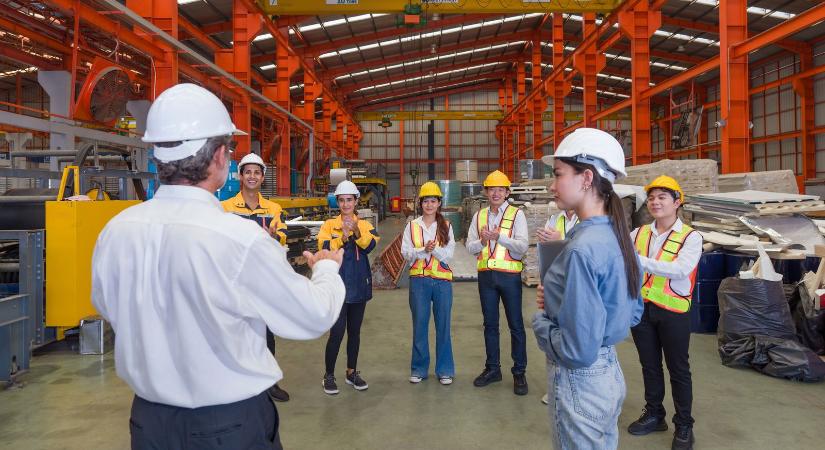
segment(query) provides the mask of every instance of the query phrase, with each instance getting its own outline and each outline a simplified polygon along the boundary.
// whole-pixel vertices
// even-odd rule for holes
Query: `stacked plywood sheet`
[[[538,265],[536,249],[537,242],[536,237],[536,231],[544,226],[551,215],[558,213],[560,211],[553,201],[548,203],[527,203],[522,208],[526,218],[528,228],[529,240],[529,248],[523,260],[524,267],[522,273],[522,279],[523,283],[529,286],[535,286],[538,282]]]
[[[716,161],[707,159],[699,159],[695,160],[663,160],[650,164],[627,167],[628,176],[620,181],[624,184],[644,186],[660,175],[667,175],[676,179],[686,194],[713,193],[718,191],[718,169]]]
[[[770,171],[743,173],[719,175],[718,180],[718,192],[726,193],[750,190],[782,193],[799,194],[796,178],[792,170],[777,170],[775,171]]]

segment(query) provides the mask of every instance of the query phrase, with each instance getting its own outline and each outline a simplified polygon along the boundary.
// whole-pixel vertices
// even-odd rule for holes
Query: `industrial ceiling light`
[[[384,128],[388,128],[392,126],[392,123],[389,116],[388,115],[384,115],[381,120],[380,124],[378,125]]]

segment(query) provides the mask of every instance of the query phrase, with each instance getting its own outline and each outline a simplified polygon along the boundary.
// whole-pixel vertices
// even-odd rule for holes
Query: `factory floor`
[[[452,328],[457,374],[454,385],[442,386],[432,377],[417,385],[408,383],[411,329],[407,290],[377,291],[368,306],[363,328],[359,369],[370,388],[359,393],[343,383],[344,351],[340,355],[337,375],[342,393],[331,397],[322,392],[324,338],[307,342],[279,340],[277,358],[286,375],[281,386],[291,394],[291,401],[277,404],[280,413],[282,442],[287,449],[536,449],[551,448],[546,407],[539,402],[547,386],[544,359],[528,329],[528,366],[529,396],[514,396],[509,371],[509,338],[505,324],[501,342],[505,381],[477,389],[471,381],[483,368],[484,352],[481,314],[475,282],[455,283]],[[0,445],[4,448],[47,449],[123,449],[129,446],[128,416],[133,393],[115,374],[112,352],[103,356],[80,356],[61,343],[33,358],[31,370],[20,378],[23,386],[0,391]],[[825,384],[805,384],[766,377],[751,370],[728,369],[720,364],[714,335],[693,335],[691,341],[691,363],[693,375],[696,449],[745,449],[822,448],[822,425],[825,420]],[[640,413],[644,403],[640,368],[634,344],[629,339],[617,347],[629,391],[618,423],[621,431],[620,449],[664,449],[670,447],[671,431],[643,437],[632,436],[623,431]],[[524,288],[524,318],[533,315],[535,289]],[[403,225],[398,219],[388,219],[378,229],[389,238]],[[672,400],[667,396],[665,405],[672,414]]]

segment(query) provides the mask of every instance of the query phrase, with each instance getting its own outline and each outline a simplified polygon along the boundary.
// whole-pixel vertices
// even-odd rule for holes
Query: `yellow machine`
[[[137,200],[127,201],[115,200],[93,201],[65,201],[67,185],[72,180],[72,196],[79,193],[79,168],[75,166],[68,166],[64,170],[57,200],[46,202],[46,326],[55,327],[76,327],[82,318],[96,313],[91,301],[91,261],[94,248],[98,235],[109,220],[123,210],[141,202]],[[90,192],[90,198],[98,198],[97,193]]]

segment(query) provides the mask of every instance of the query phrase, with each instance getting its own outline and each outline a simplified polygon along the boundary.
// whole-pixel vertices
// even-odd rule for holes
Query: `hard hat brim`
[[[181,160],[193,156],[204,146],[208,139],[207,137],[202,139],[195,139],[184,141],[179,145],[174,147],[162,147],[154,146],[154,158],[164,163],[166,163]]]

